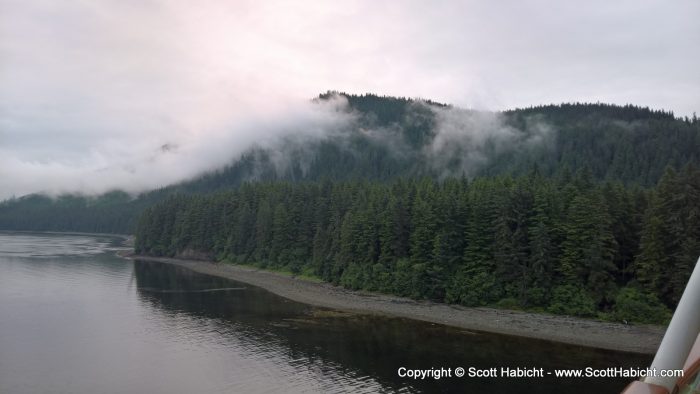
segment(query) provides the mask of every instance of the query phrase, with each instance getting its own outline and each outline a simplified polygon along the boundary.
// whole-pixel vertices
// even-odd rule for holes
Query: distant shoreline
[[[665,327],[650,325],[629,325],[564,316],[505,310],[481,307],[471,308],[427,301],[420,301],[389,295],[348,290],[328,283],[320,283],[296,277],[292,277],[269,271],[242,266],[204,261],[134,255],[123,250],[119,255],[128,259],[162,262],[187,268],[197,272],[243,282],[262,288],[285,298],[309,305],[359,313],[380,314],[430,322],[471,330],[545,340],[575,345],[611,350],[644,354],[655,354],[665,331]]]
[[[51,231],[29,230],[0,230],[0,233],[17,234],[44,234],[69,235],[90,236],[111,237],[120,238],[125,241],[126,240],[133,239],[134,235],[127,234],[111,233],[80,232],[76,231]]]

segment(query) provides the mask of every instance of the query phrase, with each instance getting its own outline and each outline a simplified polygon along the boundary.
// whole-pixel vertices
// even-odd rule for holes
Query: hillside
[[[274,146],[252,147],[226,167],[179,184],[145,193],[133,198],[119,191],[96,197],[69,195],[52,198],[39,195],[25,196],[0,203],[0,230],[42,230],[133,233],[139,212],[172,194],[208,193],[237,187],[246,182],[265,181],[342,181],[362,179],[384,182],[400,178],[429,177],[435,179],[526,174],[534,169],[544,177],[568,177],[584,168],[596,181],[619,181],[625,184],[646,187],[655,186],[667,166],[679,170],[689,164],[698,164],[700,151],[700,123],[695,119],[680,119],[667,112],[650,110],[646,108],[600,104],[567,104],[542,106],[495,113],[460,109],[434,102],[372,95],[339,95],[348,103],[343,109],[355,120],[348,126],[318,138],[299,138],[290,134]],[[338,94],[329,92],[318,97],[317,101],[337,99]]]

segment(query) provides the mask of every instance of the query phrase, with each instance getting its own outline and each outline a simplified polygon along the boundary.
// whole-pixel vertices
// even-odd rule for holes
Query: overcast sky
[[[0,0],[0,199],[42,190],[54,193],[69,191],[100,192],[116,187],[136,191],[168,184],[223,164],[252,143],[293,129],[309,131],[333,127],[327,110],[309,109],[305,101],[327,90],[427,98],[466,107],[497,110],[530,105],[578,101],[628,103],[674,111],[678,116],[700,111],[700,1],[536,1],[368,1],[110,0]]]

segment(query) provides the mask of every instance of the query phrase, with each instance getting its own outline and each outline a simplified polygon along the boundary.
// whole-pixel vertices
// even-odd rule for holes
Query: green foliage
[[[612,311],[612,318],[618,321],[623,321],[631,323],[643,323],[666,324],[670,319],[672,314],[670,310],[659,301],[657,297],[645,292],[634,286],[628,286],[619,290],[618,294],[616,295],[614,307]]]
[[[552,294],[552,300],[547,310],[552,313],[588,317],[595,315],[596,307],[593,298],[589,296],[586,290],[582,286],[568,285],[554,287]]]
[[[519,300],[518,300],[514,298],[510,297],[508,298],[504,298],[496,302],[495,306],[499,308],[504,309],[517,310],[522,308],[522,305]]]
[[[616,268],[613,261],[616,246],[610,223],[610,219],[603,199],[597,191],[583,190],[574,198],[569,207],[564,226],[565,238],[562,244],[562,254],[560,271],[563,276],[563,283],[572,284],[585,283],[587,288],[591,289],[591,293],[596,295],[596,302],[607,301],[615,290],[614,275]]]
[[[497,305],[522,308],[546,308],[549,312],[589,317],[601,313],[617,316],[629,312],[630,300],[650,304],[644,321],[651,321],[653,312],[665,317],[655,299],[672,308],[674,300],[667,296],[681,293],[690,272],[689,257],[700,253],[695,206],[684,204],[696,197],[693,181],[700,173],[688,168],[686,179],[676,180],[675,188],[652,190],[652,205],[625,203],[625,212],[615,208],[625,201],[645,201],[646,190],[594,183],[581,174],[564,180],[537,176],[476,178],[472,182],[450,179],[440,182],[424,178],[389,182],[258,183],[208,196],[174,196],[145,210],[137,229],[136,248],[139,253],[170,256],[215,256],[219,259],[291,272],[312,274],[330,282],[350,288],[391,293],[409,297],[457,303],[468,306]],[[617,291],[631,283],[639,283],[649,298],[630,297]],[[683,204],[659,203],[659,196],[672,192]],[[656,212],[663,208],[665,214],[658,218]],[[673,242],[666,241],[671,235],[679,238]],[[624,261],[635,269],[625,270]],[[640,251],[638,259],[633,257],[638,247]],[[662,267],[675,267],[672,273]]]
[[[686,166],[679,174],[669,167],[653,192],[649,207],[646,212],[641,233],[640,252],[633,265],[635,273],[645,290],[656,295],[668,305],[675,305],[679,300],[689,276],[700,253],[700,170],[692,166]]]
[[[355,290],[362,289],[364,285],[368,282],[368,278],[365,274],[363,267],[355,263],[351,263],[344,271],[340,278],[340,284],[345,287]]]

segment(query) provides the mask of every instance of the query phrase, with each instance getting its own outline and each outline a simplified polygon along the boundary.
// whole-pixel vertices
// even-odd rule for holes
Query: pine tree
[[[566,238],[562,244],[562,254],[560,272],[563,277],[563,283],[576,286],[583,285],[598,302],[610,301],[616,290],[613,276],[615,269],[613,262],[615,246],[615,241],[611,231],[609,215],[600,195],[597,191],[592,191],[586,194],[581,194],[574,199],[569,207],[565,229]]]

